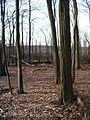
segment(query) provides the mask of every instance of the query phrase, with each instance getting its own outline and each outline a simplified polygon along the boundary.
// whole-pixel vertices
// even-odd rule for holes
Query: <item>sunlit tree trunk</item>
[[[71,67],[71,43],[70,28],[70,23],[69,8],[69,0],[59,0],[59,17],[60,33],[60,81],[61,79],[60,84],[61,91],[60,94],[60,101],[63,103],[67,102],[69,100],[73,97],[73,86],[72,82]]]
[[[23,85],[22,72],[22,67],[21,60],[20,47],[20,40],[19,27],[19,0],[16,0],[16,40],[17,54],[17,63],[18,67],[17,65],[18,73],[18,93],[21,94],[24,92],[23,89]]]
[[[55,77],[55,81],[57,85],[60,81],[60,73],[59,69],[60,71],[59,60],[58,50],[57,43],[56,31],[55,24],[55,19],[53,14],[52,5],[52,0],[46,0],[47,4],[47,5],[49,16],[51,27],[52,34],[53,46],[53,59],[54,65]]]

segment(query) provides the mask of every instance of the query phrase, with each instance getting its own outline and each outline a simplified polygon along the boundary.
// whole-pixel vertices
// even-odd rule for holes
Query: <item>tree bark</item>
[[[29,0],[29,64],[31,61],[31,0]]]
[[[78,69],[80,68],[80,61],[79,48],[79,36],[78,23],[77,21],[78,15],[77,3],[76,0],[73,0],[74,11],[73,15],[74,13],[73,17],[74,15],[74,42],[75,46],[74,44],[75,48],[74,47],[75,50],[75,68]]]
[[[23,14],[25,13],[22,13],[21,25],[22,37],[22,58],[24,61],[24,47],[23,34]]]
[[[52,5],[52,0],[46,0],[47,4],[47,5],[49,16],[51,27],[52,34],[53,46],[53,61],[54,65],[55,77],[55,83],[58,84],[60,83],[60,65],[58,52],[57,41],[56,32],[55,23],[55,19],[53,14]]]
[[[7,18],[9,26],[9,35],[10,33],[9,42],[9,50],[8,61],[8,65],[9,65],[11,57],[11,53],[12,55],[11,50],[12,52],[11,45],[12,36],[11,27],[11,22],[10,24],[11,20],[10,22],[8,15],[8,9],[7,11]]]
[[[60,80],[61,87],[60,85],[61,89],[60,96],[60,101],[63,103],[67,102],[68,100],[72,99],[73,95],[73,86],[72,82],[71,67],[71,43],[70,28],[70,23],[69,8],[69,0],[59,0],[59,18],[60,34],[60,78],[61,82]]]
[[[13,11],[12,18],[12,22],[13,30],[12,34],[13,38],[13,55],[15,53],[14,50],[14,40],[15,42],[14,37],[14,31],[15,27],[14,22],[14,13]]]
[[[5,76],[6,75],[5,66],[4,52],[5,50],[5,22],[4,24],[5,16],[5,0],[1,0],[1,15],[2,29],[2,39],[1,43],[2,41],[1,46],[1,52],[0,50],[1,54],[0,52],[1,56],[0,55],[1,59],[0,62],[1,60],[0,65],[0,76]]]
[[[20,47],[20,40],[19,27],[19,0],[16,0],[16,41],[17,55],[17,63],[18,67],[17,65],[18,73],[18,93],[20,94],[24,93],[23,89],[23,85],[22,72],[22,67],[21,60]]]

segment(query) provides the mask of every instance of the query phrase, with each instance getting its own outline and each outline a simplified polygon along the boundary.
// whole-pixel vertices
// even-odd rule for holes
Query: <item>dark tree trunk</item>
[[[59,0],[59,20],[60,24],[59,22],[60,28],[60,59],[61,57],[60,62],[60,79],[61,84],[60,89],[61,87],[60,100],[63,104],[64,103],[71,99],[73,96],[73,86],[72,82],[71,67],[71,44],[70,29],[70,23],[69,8],[69,0]]]
[[[16,0],[16,40],[17,54],[17,61],[18,67],[17,65],[18,73],[18,93],[20,94],[24,93],[23,89],[23,85],[22,72],[22,67],[21,60],[20,47],[20,40],[19,27],[19,0]]]
[[[12,34],[13,38],[13,55],[15,53],[14,50],[15,49],[14,46],[14,31],[15,27],[14,22],[14,12],[12,15],[12,22],[13,30]]]
[[[8,9],[7,12],[7,18],[9,26],[9,35],[10,33],[9,42],[9,52],[8,59],[9,57],[8,62],[9,63],[10,63],[11,55],[11,50],[12,52],[11,45],[12,34],[11,31],[11,25],[8,15]]]
[[[78,15],[77,3],[76,0],[73,0],[74,12],[74,42],[75,46],[74,44],[75,49],[74,47],[75,51],[75,68],[78,69],[80,68],[80,61],[79,48],[79,36],[78,23],[77,21]]]
[[[1,0],[0,4],[1,2],[1,15],[2,29],[2,38],[1,49],[0,53],[1,51],[0,55],[1,53],[1,59],[0,62],[1,60],[0,65],[0,76],[2,76],[6,75],[5,66],[4,51],[5,53],[5,22],[4,24],[5,16],[5,0]]]
[[[29,64],[31,61],[31,0],[29,0]]]
[[[38,52],[39,56],[38,62],[40,63],[41,61],[41,42],[39,45],[39,54]]]
[[[23,13],[22,15],[21,24],[22,28],[21,26],[22,36],[22,58],[24,61],[24,48],[23,35]]]
[[[36,39],[35,51],[36,60],[38,60],[37,57],[38,59],[37,52],[37,41]]]
[[[60,68],[59,57],[58,52],[57,41],[56,32],[55,23],[55,19],[53,14],[52,5],[52,0],[46,0],[47,4],[47,5],[49,16],[51,27],[52,34],[53,46],[53,61],[54,65],[55,77],[55,82],[57,85],[60,81]]]

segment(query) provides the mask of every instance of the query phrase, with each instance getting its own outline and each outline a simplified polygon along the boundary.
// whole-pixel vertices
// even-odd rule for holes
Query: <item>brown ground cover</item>
[[[83,117],[79,110],[79,106],[77,105],[76,101],[66,103],[65,105],[57,105],[52,103],[52,101],[57,100],[59,97],[59,86],[54,83],[54,75],[53,66],[51,65],[41,64],[43,65],[33,65],[30,67],[27,66],[23,67],[23,72],[24,88],[25,94],[18,95],[17,92],[17,68],[15,67],[9,67],[9,71],[11,80],[11,82],[13,89],[13,95],[11,95],[9,90],[8,87],[8,82],[6,77],[0,77],[0,120],[82,120],[82,116]],[[76,81],[74,86],[78,91],[80,96],[83,97],[87,110],[88,113],[90,113],[90,69],[89,64],[87,67],[86,65],[82,68],[84,68],[77,71],[76,72]]]

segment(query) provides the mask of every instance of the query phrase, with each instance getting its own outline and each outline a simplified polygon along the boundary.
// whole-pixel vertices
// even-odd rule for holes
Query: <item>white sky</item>
[[[32,11],[31,15],[32,17],[31,19],[33,20],[32,25],[33,36],[34,44],[35,44],[37,39],[38,43],[45,44],[45,37],[43,33],[42,33],[40,29],[42,29],[44,31],[47,38],[47,42],[50,43],[50,34],[51,32],[50,27],[50,23],[48,17],[46,2],[46,0],[31,0]],[[82,0],[77,0],[78,4],[79,15],[78,18],[80,32],[88,32],[90,35],[90,29],[89,31],[90,26],[89,23],[90,25],[89,20],[89,14],[88,16],[87,12],[82,12],[87,10],[88,11],[85,7],[82,6],[84,5],[80,5],[83,3]],[[24,20],[24,41],[26,45],[26,36],[27,38],[27,42],[28,44],[28,39],[27,35],[28,36],[27,32],[28,34],[28,10],[27,13],[23,14],[25,15]],[[7,5],[10,16],[15,9],[15,0],[11,0],[11,3],[10,0],[8,0],[8,1]],[[28,9],[28,5],[28,0],[26,0],[27,1],[27,3],[21,7],[20,11],[22,11],[22,9]],[[9,37],[7,33],[6,36],[8,42]],[[26,3],[25,2],[26,1],[25,0],[23,0],[24,2],[23,1],[22,4]],[[7,31],[9,32],[7,28],[6,33]],[[37,10],[32,10],[35,9]],[[21,28],[20,29],[21,31]]]

